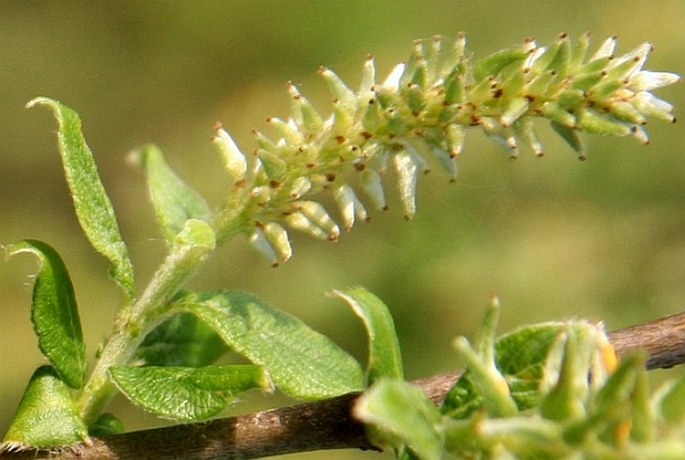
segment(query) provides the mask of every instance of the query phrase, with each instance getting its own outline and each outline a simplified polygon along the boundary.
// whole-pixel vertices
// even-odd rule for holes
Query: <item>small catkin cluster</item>
[[[681,78],[672,73],[641,70],[652,47],[648,42],[621,56],[614,56],[616,37],[609,38],[588,58],[590,34],[583,35],[573,44],[565,33],[546,48],[531,40],[472,62],[467,56],[463,34],[450,41],[438,36],[416,41],[409,60],[395,67],[384,81],[377,84],[373,57],[366,58],[358,91],[351,90],[330,68],[319,70],[333,95],[333,113],[325,119],[292,83],[288,85],[293,110],[289,119],[268,118],[278,136],[274,139],[256,131],[255,159],[249,163],[225,130],[218,128],[215,140],[223,154],[227,170],[234,184],[228,201],[234,205],[239,202],[250,242],[276,264],[287,261],[292,253],[285,225],[323,239],[337,240],[341,229],[325,208],[310,197],[323,190],[330,190],[339,207],[343,229],[350,229],[356,220],[369,220],[365,201],[380,209],[387,208],[382,178],[389,167],[394,171],[405,216],[410,219],[415,214],[415,191],[417,176],[430,168],[426,158],[435,157],[453,179],[457,176],[456,158],[463,150],[466,128],[481,127],[487,137],[503,145],[514,159],[523,145],[540,157],[544,152],[533,127],[535,118],[547,118],[556,132],[584,159],[586,155],[577,132],[634,137],[646,144],[649,140],[644,127],[649,117],[673,123],[672,105],[649,92],[676,82]]]

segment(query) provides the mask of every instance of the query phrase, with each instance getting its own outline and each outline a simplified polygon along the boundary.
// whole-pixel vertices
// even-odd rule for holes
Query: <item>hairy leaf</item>
[[[226,407],[237,394],[252,389],[271,389],[270,379],[260,366],[250,365],[231,365],[229,366],[210,366],[198,368],[165,366],[139,367],[116,366],[110,369],[110,373],[116,385],[132,402],[159,416],[176,420],[189,421],[199,421],[215,415]]]
[[[360,366],[354,359],[329,339],[315,331],[298,319],[270,306],[254,295],[231,290],[187,294],[176,300],[172,308],[193,313],[215,330],[231,348],[256,364],[263,365],[278,388],[292,396],[305,399],[314,399],[330,397],[361,389],[363,380]]]
[[[140,149],[139,153],[147,175],[148,188],[158,222],[167,241],[171,243],[176,235],[181,231],[185,222],[191,218],[206,220],[210,217],[210,209],[203,197],[196,191],[182,180],[167,164],[160,150],[155,145],[147,145]]]
[[[216,332],[191,313],[183,313],[175,316],[161,324],[150,333],[146,337],[136,354],[136,359],[141,360],[146,366],[181,366],[198,367],[208,365],[212,363],[228,349]]]
[[[356,315],[361,318],[366,328],[369,339],[369,353],[367,375],[367,384],[372,384],[379,378],[383,377],[403,379],[403,371],[400,347],[392,317],[386,305],[377,297],[363,288],[353,288],[340,291],[333,291],[333,294],[346,301],[351,307]]]
[[[13,420],[0,447],[0,451],[19,449],[27,447],[50,447],[73,444],[87,439],[87,428],[78,413],[68,387],[59,377],[53,368],[49,366],[41,366],[34,373],[26,389]]]
[[[87,363],[80,321],[73,286],[66,268],[58,253],[51,246],[36,240],[24,240],[11,247],[10,255],[26,252],[33,253],[40,261],[40,270],[34,282],[31,317],[41,351],[52,363],[64,382],[73,388],[81,388],[84,383]]]
[[[419,388],[401,380],[389,379],[381,379],[360,397],[354,409],[355,415],[365,423],[373,427],[372,442],[381,447],[389,445],[400,452],[406,445],[419,459],[432,460],[442,459],[443,437],[440,425],[441,419],[440,412]]]
[[[73,200],[77,217],[84,232],[92,246],[112,263],[111,275],[121,286],[129,299],[133,297],[135,292],[133,270],[124,241],[120,235],[113,208],[100,179],[92,154],[81,132],[81,121],[77,113],[68,107],[54,100],[42,97],[34,99],[27,104],[29,108],[39,105],[45,105],[52,109],[57,119],[59,127],[58,136],[59,146],[66,178]]]

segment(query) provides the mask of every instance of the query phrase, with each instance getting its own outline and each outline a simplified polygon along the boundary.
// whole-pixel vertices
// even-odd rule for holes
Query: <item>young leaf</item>
[[[10,255],[26,252],[33,253],[40,261],[40,270],[34,283],[31,316],[41,351],[52,363],[64,382],[73,388],[80,389],[84,383],[87,363],[80,321],[72,284],[66,268],[58,253],[51,246],[36,240],[25,240],[11,246]]]
[[[148,188],[157,218],[167,242],[171,243],[176,235],[180,232],[186,220],[193,218],[207,220],[210,215],[209,206],[201,195],[182,180],[167,164],[160,150],[155,145],[148,145],[141,148],[137,153],[142,161],[147,175]]]
[[[199,367],[208,365],[212,363],[228,349],[221,338],[208,326],[191,313],[181,313],[164,322],[148,334],[136,353],[135,359],[141,361],[147,366],[180,366]]]
[[[289,395],[304,399],[314,399],[330,397],[361,389],[363,377],[359,364],[349,355],[329,339],[310,328],[298,319],[270,306],[255,296],[247,293],[230,291],[214,291],[201,293],[189,293],[176,300],[172,308],[193,313],[215,330],[230,347],[256,364],[264,366],[277,387]]]
[[[524,327],[501,337],[495,345],[498,369],[505,378],[510,388],[511,396],[517,404],[520,411],[537,405],[540,399],[540,383],[543,377],[543,372],[549,349],[555,342],[565,323],[559,322],[550,322]],[[483,399],[471,374],[468,370],[448,393],[442,407],[442,412],[454,418],[464,418],[483,405]]]
[[[112,263],[111,275],[122,288],[129,299],[133,298],[135,290],[132,264],[129,259],[127,249],[120,235],[113,208],[100,180],[92,154],[81,132],[81,120],[76,112],[54,100],[40,97],[34,99],[27,104],[28,109],[37,105],[46,105],[53,110],[58,122],[59,128],[58,134],[59,146],[66,178],[72,197],[79,222],[91,245]]]
[[[419,459],[430,460],[438,460],[442,458],[443,442],[443,435],[440,425],[441,419],[440,412],[426,396],[421,389],[401,380],[389,379],[380,379],[367,391],[358,400],[354,408],[354,414],[361,420],[372,428],[372,442],[380,447],[391,446],[397,450],[402,450],[406,445]]]
[[[0,452],[16,450],[28,447],[34,447],[43,448],[61,446],[77,443],[87,439],[87,428],[79,415],[71,396],[69,388],[58,376],[54,369],[49,366],[41,366],[34,373],[26,389],[13,420],[0,447]]]
[[[110,369],[110,374],[118,387],[132,402],[161,417],[184,421],[199,421],[215,415],[226,407],[237,394],[252,389],[271,389],[271,383],[266,373],[260,366],[250,365],[231,365],[229,366],[210,366],[198,368],[164,366],[166,367],[136,367],[118,366]]]
[[[333,291],[333,294],[339,297],[348,303],[356,314],[363,320],[369,339],[369,353],[367,375],[367,384],[371,385],[379,378],[383,377],[403,379],[403,371],[400,347],[392,317],[385,304],[377,297],[363,288],[353,288],[340,291]]]

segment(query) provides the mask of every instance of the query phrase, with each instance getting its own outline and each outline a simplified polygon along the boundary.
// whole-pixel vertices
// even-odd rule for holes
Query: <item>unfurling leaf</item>
[[[271,390],[271,384],[268,376],[260,366],[250,365],[226,365],[195,368],[167,366],[136,367],[118,366],[110,369],[110,373],[116,385],[133,403],[161,417],[184,421],[200,421],[215,415],[226,407],[237,394],[253,389]]]
[[[166,239],[170,244],[188,219],[194,218],[207,221],[211,214],[208,204],[200,194],[182,180],[167,164],[161,152],[156,146],[148,145],[143,147],[136,153],[140,158],[147,174],[148,188],[158,222]]]
[[[347,302],[353,310],[355,314],[361,318],[366,328],[369,339],[369,353],[367,375],[367,384],[371,385],[378,379],[383,377],[400,379],[404,377],[400,347],[392,317],[385,304],[377,297],[363,288],[353,288],[340,291],[333,291],[333,294]]]
[[[129,299],[133,299],[135,291],[133,270],[125,243],[120,235],[113,208],[100,179],[92,154],[81,132],[81,121],[77,113],[68,107],[52,99],[40,97],[34,99],[27,104],[29,108],[39,105],[45,105],[52,109],[59,125],[58,137],[61,156],[66,178],[72,197],[77,217],[86,236],[94,249],[109,259],[112,264],[111,275],[122,288]]]
[[[276,386],[289,395],[304,399],[316,399],[330,397],[362,389],[362,369],[353,358],[325,336],[313,330],[298,319],[270,306],[253,295],[235,291],[214,291],[210,292],[186,294],[175,300],[171,307],[178,310],[191,312],[204,321],[218,333],[228,346],[254,363],[264,366]]]
[[[80,321],[72,283],[65,265],[56,251],[45,243],[35,240],[24,240],[11,247],[10,255],[27,252],[33,253],[40,261],[40,270],[34,282],[31,317],[41,351],[49,359],[64,382],[73,388],[78,389],[84,384],[87,363]]]

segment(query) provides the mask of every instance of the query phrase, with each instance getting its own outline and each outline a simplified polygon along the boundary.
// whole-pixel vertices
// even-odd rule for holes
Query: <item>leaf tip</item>
[[[59,103],[58,102],[52,99],[45,97],[37,97],[30,100],[30,101],[26,103],[25,108],[29,109],[33,108],[38,105],[50,105],[54,106]]]

